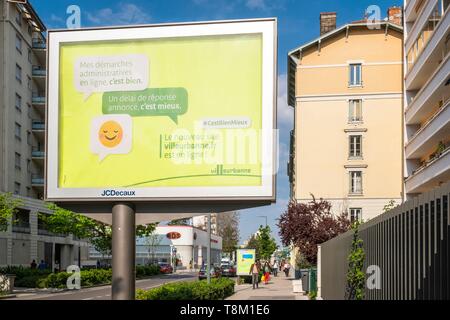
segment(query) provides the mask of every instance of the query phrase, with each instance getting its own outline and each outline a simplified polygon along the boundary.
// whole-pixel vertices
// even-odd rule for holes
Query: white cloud
[[[278,121],[279,127],[283,127],[287,125],[292,126],[294,119],[294,111],[292,107],[288,106],[287,97],[288,97],[287,90],[287,74],[283,74],[278,76],[278,95],[277,99],[278,117]]]
[[[87,19],[92,23],[98,25],[114,25],[137,24],[142,24],[150,22],[151,16],[140,7],[139,7],[134,4],[120,2],[116,7],[114,11],[112,8],[104,8],[99,10],[95,12],[87,12]]]

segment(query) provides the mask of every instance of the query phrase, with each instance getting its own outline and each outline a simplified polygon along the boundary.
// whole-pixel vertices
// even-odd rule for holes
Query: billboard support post
[[[207,274],[207,283],[210,284],[211,282],[211,214],[208,214],[207,217],[208,222],[207,223],[207,239],[208,237],[207,244],[207,264],[206,268]]]
[[[112,296],[112,300],[135,300],[135,209],[132,203],[115,203],[112,209]]]

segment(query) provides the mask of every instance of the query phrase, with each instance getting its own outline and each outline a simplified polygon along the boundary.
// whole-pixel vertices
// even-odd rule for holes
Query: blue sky
[[[289,196],[289,185],[286,173],[286,164],[288,155],[289,133],[293,125],[293,109],[287,106],[286,97],[286,70],[287,52],[296,47],[315,38],[319,35],[319,13],[325,11],[337,11],[337,26],[362,18],[367,7],[371,5],[377,5],[381,8],[382,18],[386,16],[387,8],[394,5],[403,5],[403,0],[280,0],[276,1],[262,0],[146,0],[134,0],[112,1],[103,0],[89,1],[85,0],[75,1],[60,0],[56,1],[40,0],[30,1],[48,28],[65,28],[68,16],[66,13],[67,7],[74,4],[79,6],[81,10],[81,27],[158,23],[251,18],[278,17],[278,113],[280,133],[280,168],[277,181],[277,203],[270,206],[245,210],[241,210],[240,228],[242,242],[258,229],[259,225],[265,223],[264,219],[257,216],[267,216],[274,235],[278,239],[277,218],[285,210]]]

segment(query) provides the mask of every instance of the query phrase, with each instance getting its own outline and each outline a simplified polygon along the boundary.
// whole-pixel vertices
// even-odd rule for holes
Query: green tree
[[[259,253],[261,258],[266,260],[269,259],[278,247],[275,240],[272,236],[270,227],[268,225],[264,227],[260,225],[259,231],[256,237],[257,240],[259,244]]]
[[[391,199],[383,208],[383,213],[385,213],[391,210],[396,207],[396,205],[395,200]]]
[[[260,259],[260,244],[255,235],[252,235],[249,239],[246,246],[246,249],[255,249],[255,257],[256,259]]]
[[[222,252],[232,255],[237,248],[239,240],[239,215],[235,212],[227,212],[225,213],[219,213],[217,216],[217,229],[218,235],[222,237]]]
[[[360,222],[356,221],[352,224],[353,236],[351,248],[351,251],[348,257],[347,287],[346,294],[346,298],[349,300],[361,300],[364,298],[365,282],[365,274],[363,269],[365,257],[365,252],[363,248],[363,241],[359,235],[359,228]]]
[[[11,194],[12,193],[0,193],[0,232],[2,231],[6,231],[8,227],[10,221],[15,213],[17,212],[18,208],[22,203],[22,201],[18,199],[13,198]]]
[[[179,225],[184,226],[189,225],[190,218],[185,218],[181,219],[176,219],[169,222],[168,225]]]
[[[85,216],[59,207],[54,204],[49,204],[48,208],[54,212],[51,214],[40,214],[40,218],[44,223],[49,231],[55,233],[67,235],[71,234],[78,238],[88,240],[94,247],[94,248],[104,256],[110,254],[112,250],[112,228],[108,225]],[[136,237],[146,237],[154,231],[156,227],[156,224],[148,224],[146,225],[140,225],[136,227]]]

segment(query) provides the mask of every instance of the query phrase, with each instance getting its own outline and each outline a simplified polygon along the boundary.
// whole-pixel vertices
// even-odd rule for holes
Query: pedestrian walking
[[[272,268],[274,276],[277,277],[278,270],[279,268],[279,264],[277,260],[275,260],[273,266],[273,268]]]
[[[264,281],[265,285],[267,285],[270,278],[270,274],[271,270],[269,263],[270,262],[266,262],[264,265],[264,270],[263,268],[264,276]]]
[[[285,261],[287,262],[285,263],[283,269],[285,273],[285,276],[288,277],[289,275],[290,267],[291,267],[289,263],[290,262]]]
[[[40,270],[44,270],[47,269],[47,266],[45,262],[43,261],[45,260],[41,260],[38,266],[39,271]]]
[[[36,261],[33,259],[30,265],[31,270],[32,269],[36,269],[37,265]]]
[[[253,275],[252,276],[252,287],[253,289],[258,288],[259,276],[260,267],[259,260],[256,260],[255,263],[252,264],[250,268],[249,274]]]

